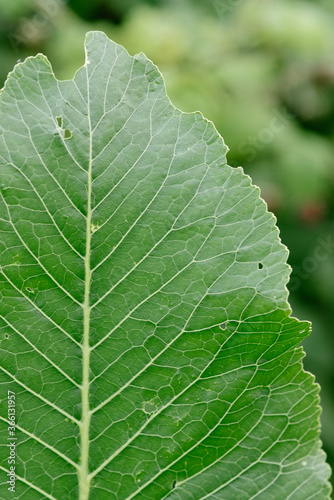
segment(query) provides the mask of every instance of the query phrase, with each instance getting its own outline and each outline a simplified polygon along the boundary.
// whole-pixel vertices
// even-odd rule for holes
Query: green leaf
[[[184,114],[169,102],[160,72],[142,53],[133,57],[101,33],[92,31],[86,38],[86,62],[71,81],[57,81],[47,59],[41,54],[17,65],[7,81],[0,100],[1,235],[0,244],[0,315],[2,411],[1,416],[1,498],[102,500],[107,499],[274,499],[329,499],[328,469],[319,442],[319,388],[302,367],[303,350],[297,347],[309,330],[309,324],[290,317],[286,285],[290,270],[286,263],[287,251],[280,241],[274,219],[247,175],[226,165],[226,147],[211,122],[198,113]],[[16,394],[16,476],[15,494],[9,492],[7,390]]]

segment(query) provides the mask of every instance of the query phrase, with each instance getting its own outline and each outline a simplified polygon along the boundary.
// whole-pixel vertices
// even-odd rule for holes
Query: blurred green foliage
[[[287,0],[71,0],[66,4],[61,0],[0,0],[0,86],[17,60],[40,51],[47,53],[58,78],[69,78],[84,61],[82,50],[84,35],[90,29],[104,30],[109,37],[122,44],[133,54],[142,51],[158,65],[165,77],[169,95],[174,104],[185,111],[199,110],[212,120],[230,148],[228,159],[233,166],[241,164],[261,188],[263,197],[277,217],[282,240],[290,248],[290,260],[293,270],[290,286],[290,297],[294,312],[299,318],[312,320],[314,333],[305,342],[305,367],[314,373],[322,388],[323,422],[323,439],[329,462],[334,466],[334,340],[332,331],[334,320],[334,29],[334,3],[330,0],[309,1]]]

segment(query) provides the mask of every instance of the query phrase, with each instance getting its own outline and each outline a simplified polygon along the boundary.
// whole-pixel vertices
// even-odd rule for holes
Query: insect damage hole
[[[222,330],[226,330],[227,326],[227,323],[225,322],[219,325]]]
[[[258,264],[258,268],[259,270],[263,269],[264,266],[262,262],[259,262]]]
[[[58,128],[61,129],[59,132],[63,137],[65,139],[70,139],[72,136],[72,134],[70,130],[68,129],[63,130],[63,118],[61,117],[57,117],[56,119]]]

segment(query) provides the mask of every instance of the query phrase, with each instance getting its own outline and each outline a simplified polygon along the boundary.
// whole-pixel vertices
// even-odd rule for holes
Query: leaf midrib
[[[92,274],[90,261],[91,255],[91,233],[92,205],[92,149],[93,144],[90,107],[90,98],[88,68],[88,55],[86,50],[86,62],[85,66],[86,70],[87,92],[87,115],[89,134],[89,155],[87,177],[87,205],[86,228],[86,249],[84,262],[85,266],[85,288],[83,308],[83,319],[84,325],[82,347],[82,378],[81,397],[82,409],[80,425],[81,449],[81,455],[79,475],[79,500],[88,500],[89,495],[90,481],[88,466],[89,460],[89,437],[90,417],[89,394],[90,354],[90,343],[89,339],[90,329],[90,297],[91,275]]]

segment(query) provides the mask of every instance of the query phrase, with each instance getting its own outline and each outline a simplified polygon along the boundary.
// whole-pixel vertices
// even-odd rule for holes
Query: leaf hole
[[[34,293],[34,290],[32,288],[28,287],[26,287],[26,291],[29,293]]]
[[[8,339],[9,339],[9,335],[7,334],[5,334],[5,338]]]
[[[62,128],[62,117],[58,117],[56,118],[58,127]]]
[[[145,413],[150,414],[155,413],[157,411],[157,407],[151,403],[147,402],[144,405],[143,409]]]
[[[177,481],[175,479],[172,484],[172,489],[175,489],[177,485]]]
[[[64,132],[64,138],[66,139],[70,139],[72,136],[72,132],[71,134],[70,130],[66,129]]]
[[[223,323],[219,325],[222,330],[226,330],[227,326],[227,325],[226,321],[225,323]]]
[[[258,268],[259,270],[263,269],[264,266],[262,262],[259,262],[258,264]]]

